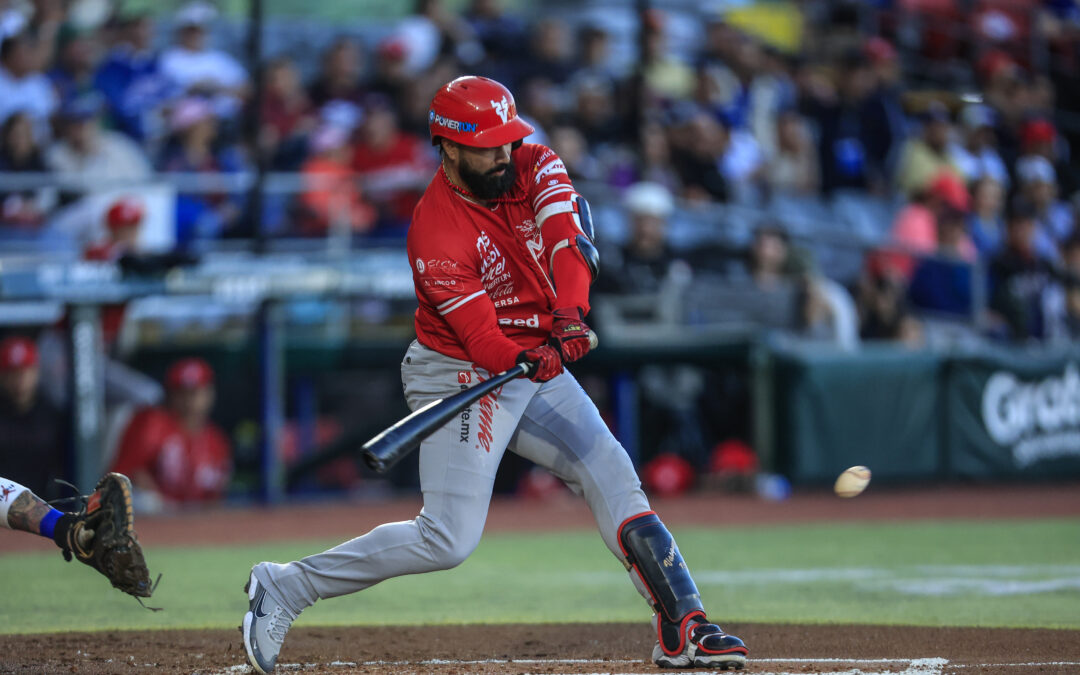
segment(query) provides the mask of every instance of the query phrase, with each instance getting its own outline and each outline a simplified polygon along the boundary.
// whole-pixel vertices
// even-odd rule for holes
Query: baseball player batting
[[[550,470],[586,499],[606,545],[628,570],[632,582],[652,607],[657,639],[651,658],[660,667],[742,668],[748,651],[744,643],[708,620],[697,589],[673,539],[650,506],[626,452],[608,430],[597,409],[564,365],[582,358],[589,351],[588,292],[598,261],[587,204],[575,191],[561,160],[547,147],[522,142],[534,129],[518,116],[511,91],[494,80],[467,75],[440,87],[428,111],[431,140],[440,150],[442,164],[414,212],[406,243],[419,305],[415,318],[416,337],[401,363],[405,397],[413,410],[525,362],[532,364],[530,379],[515,379],[485,397],[422,442],[418,464],[424,507],[414,520],[383,525],[327,551],[285,564],[262,562],[252,567],[246,588],[250,605],[241,629],[249,662],[261,673],[272,672],[287,631],[298,615],[315,601],[360,591],[392,577],[452,568],[464,561],[480,542],[498,465],[507,448]]]

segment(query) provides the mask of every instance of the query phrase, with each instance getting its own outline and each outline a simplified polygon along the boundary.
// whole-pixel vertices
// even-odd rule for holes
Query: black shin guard
[[[698,590],[680,554],[672,536],[656,514],[652,512],[646,512],[624,521],[619,530],[619,540],[622,551],[649,591],[658,617],[658,638],[665,653],[672,655],[680,653],[685,647],[687,621],[695,617],[706,618]]]

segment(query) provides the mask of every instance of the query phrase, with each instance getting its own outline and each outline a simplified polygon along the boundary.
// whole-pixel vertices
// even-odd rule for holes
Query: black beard
[[[505,171],[500,174],[495,174],[498,168],[492,170],[486,173],[480,173],[472,170],[462,162],[458,168],[461,179],[467,189],[472,195],[481,200],[486,201],[497,199],[507,192],[514,184],[516,177],[516,167],[511,159],[505,166]]]

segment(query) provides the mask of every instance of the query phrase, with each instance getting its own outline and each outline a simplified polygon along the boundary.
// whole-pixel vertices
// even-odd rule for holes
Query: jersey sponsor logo
[[[470,407],[463,410],[460,416],[459,437],[459,443],[466,443],[469,441],[471,428],[470,420],[472,413],[472,408]],[[462,371],[459,375],[459,380],[462,373],[467,374]]]
[[[498,308],[511,306],[516,304],[520,302],[519,296],[513,296],[513,297],[501,299],[494,302],[494,306],[498,309]]]
[[[477,124],[465,122],[444,117],[438,114],[433,110],[429,110],[429,124],[435,124],[446,128],[453,131],[459,131],[465,133],[471,133],[477,131]]]
[[[423,280],[423,284],[425,288],[453,288],[458,286],[459,282],[457,279],[442,277],[438,278],[428,278]]]
[[[538,315],[534,313],[531,317],[525,318],[514,318],[506,317],[498,319],[498,324],[506,326],[538,328],[540,324]]]
[[[0,485],[0,501],[8,501],[9,496],[14,493],[15,489],[14,483],[7,485]]]
[[[488,292],[489,297],[493,300],[504,298],[510,295],[514,292],[514,285],[513,281],[509,281]],[[500,306],[497,303],[496,306]]]
[[[481,281],[486,291],[491,291],[499,285],[509,282],[511,277],[505,258],[483,230],[477,240],[476,245],[481,257]]]
[[[509,105],[504,94],[501,101],[497,102],[493,100],[489,100],[489,101],[496,113],[500,118],[503,123],[507,123],[509,116]]]
[[[423,274],[426,268],[424,263],[421,259],[417,258],[415,262],[416,268],[418,273]]]
[[[553,150],[549,148],[545,150],[537,160],[534,167],[534,171],[537,171],[543,165],[544,161],[551,157],[555,154]]]
[[[552,176],[561,174],[566,175],[567,171],[564,164],[561,160],[555,160],[550,162],[538,171],[534,182],[538,185],[545,176]],[[555,183],[549,183],[550,185]]]
[[[498,409],[497,399],[501,388],[482,398],[479,402],[477,444],[476,448],[481,449],[490,454],[493,438],[492,426],[495,409]]]
[[[425,264],[427,268],[434,270],[436,269],[443,270],[453,270],[457,269],[458,265],[457,261],[446,259],[429,259]]]

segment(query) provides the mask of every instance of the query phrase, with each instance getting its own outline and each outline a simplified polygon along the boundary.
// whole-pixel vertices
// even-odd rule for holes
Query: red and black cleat
[[[745,666],[748,649],[740,638],[727,634],[716,624],[706,623],[707,619],[702,615],[691,617],[700,620],[683,621],[685,640],[679,640],[681,648],[673,654],[671,648],[665,649],[659,640],[656,644],[652,655],[654,663],[663,668],[707,668],[723,670],[740,670]],[[670,638],[680,627],[665,621],[659,635]]]

